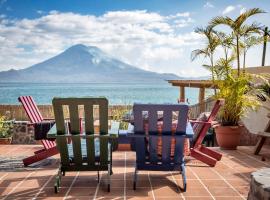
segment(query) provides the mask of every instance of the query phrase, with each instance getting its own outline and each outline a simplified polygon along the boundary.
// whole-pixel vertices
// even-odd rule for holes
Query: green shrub
[[[12,126],[10,123],[4,122],[7,120],[5,116],[0,116],[0,138],[9,138],[11,136],[11,132]]]

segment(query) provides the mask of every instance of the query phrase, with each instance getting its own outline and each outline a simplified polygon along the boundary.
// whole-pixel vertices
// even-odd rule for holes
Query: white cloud
[[[214,5],[211,3],[207,1],[204,5],[203,7],[206,8],[214,8]]]
[[[12,68],[18,69],[33,65],[59,53],[72,45],[80,43],[87,45],[93,45],[98,47],[115,57],[120,59],[128,63],[144,69],[161,72],[169,72],[181,74],[179,66],[184,58],[189,63],[189,53],[183,50],[187,48],[193,48],[201,42],[201,36],[193,32],[184,34],[179,33],[180,27],[188,26],[194,22],[189,12],[174,14],[176,15],[165,16],[155,12],[149,12],[145,10],[137,10],[135,11],[112,11],[100,16],[76,14],[71,12],[63,13],[56,11],[51,11],[47,14],[34,19],[29,19],[11,20],[1,15],[0,26],[0,39],[1,43],[0,52],[0,70],[6,70]],[[197,75],[201,75],[201,71],[196,69]],[[183,58],[183,52],[188,55]]]
[[[222,14],[224,15],[229,13],[235,10],[235,6],[230,5],[228,6],[223,10]]]

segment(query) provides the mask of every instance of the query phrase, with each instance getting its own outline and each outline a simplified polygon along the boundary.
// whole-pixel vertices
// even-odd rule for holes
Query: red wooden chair
[[[217,161],[221,160],[222,154],[215,151],[202,145],[202,142],[213,122],[218,112],[222,105],[226,102],[222,99],[218,100],[217,100],[209,116],[206,121],[196,121],[190,120],[191,123],[193,127],[194,128],[199,125],[200,127],[198,131],[199,131],[196,138],[194,138],[193,145],[190,149],[190,155],[198,160],[202,161],[202,162],[207,164],[210,166],[214,167]]]
[[[44,148],[35,152],[34,151],[34,155],[23,159],[24,166],[28,166],[29,165],[47,158],[52,156],[58,153],[58,152],[55,141],[48,140],[46,139],[42,139],[41,142]],[[25,111],[30,120],[31,124],[29,125],[34,125],[38,123],[49,121],[52,121],[52,119],[44,119],[41,114],[36,104],[31,96],[20,96],[18,99],[22,104]]]

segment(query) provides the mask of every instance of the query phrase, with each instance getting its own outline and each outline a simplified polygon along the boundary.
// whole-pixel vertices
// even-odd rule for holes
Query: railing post
[[[200,88],[199,91],[199,98],[200,112],[201,113],[205,111],[205,105],[204,101],[205,97],[205,88]]]
[[[180,95],[179,102],[185,102],[185,87],[184,86],[180,86]]]

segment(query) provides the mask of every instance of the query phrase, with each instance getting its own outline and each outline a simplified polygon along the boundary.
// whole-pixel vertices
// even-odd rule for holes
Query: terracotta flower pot
[[[2,145],[11,144],[12,138],[11,137],[9,138],[0,138],[0,145]]]
[[[221,149],[229,150],[233,150],[237,149],[238,143],[239,145],[240,136],[242,132],[243,128],[243,126],[223,126],[219,125],[215,127],[215,130],[217,142]]]

